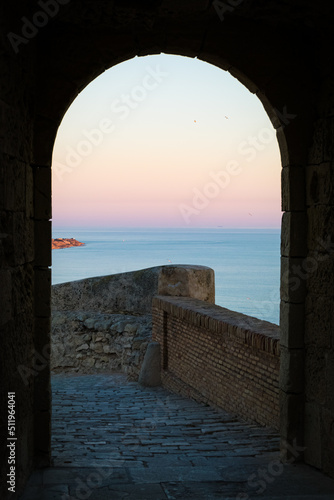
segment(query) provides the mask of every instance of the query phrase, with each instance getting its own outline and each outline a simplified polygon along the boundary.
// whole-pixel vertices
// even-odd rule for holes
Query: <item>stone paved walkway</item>
[[[53,467],[34,473],[21,500],[167,500],[186,499],[197,500],[226,499],[240,500],[253,499],[278,500],[287,499],[304,500],[311,499],[334,500],[334,482],[312,468],[302,465],[291,464],[283,466],[279,461],[279,440],[276,432],[244,423],[223,411],[199,404],[159,388],[149,389],[127,381],[123,374],[72,376],[54,376],[53,381]]]

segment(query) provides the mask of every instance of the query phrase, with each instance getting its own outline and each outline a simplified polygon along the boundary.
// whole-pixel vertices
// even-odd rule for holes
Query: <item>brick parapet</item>
[[[204,402],[214,404],[251,421],[277,428],[279,424],[279,388],[278,390],[280,351],[279,326],[195,299],[157,296],[153,300],[153,340],[160,342],[162,357],[162,381],[165,386],[174,391]]]
[[[275,356],[278,356],[280,352],[280,337],[279,328],[277,325],[218,306],[194,299],[186,298],[175,298],[156,296],[153,300],[152,307],[164,312],[172,316],[182,319],[195,326],[204,328],[212,332],[233,338],[238,342],[249,345]]]

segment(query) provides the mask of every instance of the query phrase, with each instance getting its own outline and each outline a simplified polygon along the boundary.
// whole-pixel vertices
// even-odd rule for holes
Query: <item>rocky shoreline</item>
[[[57,239],[52,239],[52,250],[55,249],[69,248],[79,246],[84,246],[85,244],[81,242],[80,242],[73,238],[55,238]]]

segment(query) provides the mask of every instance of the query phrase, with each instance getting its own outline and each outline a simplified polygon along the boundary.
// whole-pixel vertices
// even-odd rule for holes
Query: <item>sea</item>
[[[205,265],[215,270],[216,303],[220,306],[268,321],[275,324],[279,324],[280,240],[280,229],[228,229],[218,228],[183,229],[149,228],[142,229],[134,228],[96,229],[54,228],[52,238],[74,238],[84,243],[86,246],[52,250],[52,284],[64,283],[89,277],[102,276],[164,265],[186,264]]]

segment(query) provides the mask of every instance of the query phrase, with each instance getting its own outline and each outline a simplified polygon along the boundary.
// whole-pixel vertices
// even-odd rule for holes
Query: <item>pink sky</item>
[[[260,101],[229,74],[209,64],[188,58],[165,55],[137,58],[112,68],[94,81],[78,96],[63,119],[55,144],[53,162],[53,227],[79,226],[116,227],[271,227],[280,227],[280,154],[274,131]]]

